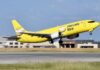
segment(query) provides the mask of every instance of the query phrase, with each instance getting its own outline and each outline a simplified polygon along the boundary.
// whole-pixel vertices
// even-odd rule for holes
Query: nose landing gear
[[[93,33],[91,32],[89,33],[90,37]]]
[[[92,40],[92,37],[93,33],[91,32],[89,33],[90,37],[90,40]]]

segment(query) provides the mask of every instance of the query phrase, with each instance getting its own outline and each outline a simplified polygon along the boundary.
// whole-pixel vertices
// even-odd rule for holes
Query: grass
[[[21,64],[0,64],[0,70],[100,70],[100,62],[56,62],[54,63],[35,63]]]

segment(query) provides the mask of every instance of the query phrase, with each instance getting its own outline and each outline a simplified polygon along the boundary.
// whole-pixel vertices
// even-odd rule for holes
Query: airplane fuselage
[[[67,24],[66,24],[59,26],[47,29],[36,32],[38,33],[47,34],[51,34],[59,32],[61,32],[61,35],[62,37],[66,37],[71,35],[78,34],[84,32],[92,31],[93,30],[99,25],[98,22],[88,23],[88,22],[92,20],[84,20],[82,21],[75,22]],[[27,34],[22,34],[18,40],[17,38],[17,41],[22,42],[36,43],[42,42],[49,41],[48,38],[44,37],[34,36]]]

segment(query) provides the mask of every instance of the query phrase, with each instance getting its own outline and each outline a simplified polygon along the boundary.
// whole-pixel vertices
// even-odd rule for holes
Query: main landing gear
[[[63,44],[62,37],[62,33],[60,31],[58,34],[58,38],[52,39],[51,37],[50,39],[50,43],[54,44],[56,47],[57,48],[61,48],[62,42]]]

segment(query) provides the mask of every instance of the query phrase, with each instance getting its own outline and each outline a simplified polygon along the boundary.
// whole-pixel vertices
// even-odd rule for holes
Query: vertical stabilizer
[[[21,33],[26,31],[14,18],[12,21],[12,24],[16,33],[16,35],[20,35]]]

